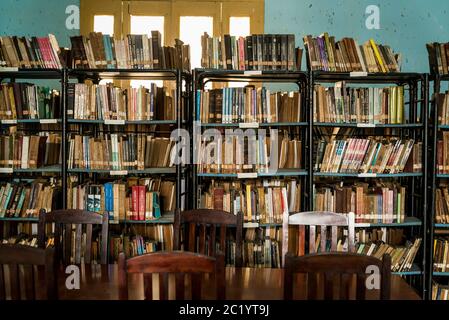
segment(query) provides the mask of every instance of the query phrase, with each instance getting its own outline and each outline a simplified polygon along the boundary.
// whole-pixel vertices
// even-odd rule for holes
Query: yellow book
[[[251,185],[247,184],[246,187],[246,203],[247,215],[248,221],[252,221],[252,217],[251,202]]]
[[[389,72],[388,71],[385,66],[380,54],[377,46],[373,39],[371,39],[369,40],[377,61],[379,64],[381,68],[381,71],[387,73],[385,72]]]
[[[325,31],[324,36],[325,44],[328,57],[330,71],[336,71],[335,60],[333,53],[333,50],[330,42],[328,33],[326,32]]]
[[[404,122],[404,87],[402,86],[398,86],[397,89],[397,93],[396,112],[396,123],[400,124]]]

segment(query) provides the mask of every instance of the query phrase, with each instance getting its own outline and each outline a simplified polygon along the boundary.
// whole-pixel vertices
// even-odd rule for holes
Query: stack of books
[[[437,272],[449,272],[449,239],[446,237],[441,237],[434,239],[434,257],[433,270]]]
[[[0,68],[32,68],[55,69],[61,69],[62,67],[59,56],[60,50],[56,37],[52,34],[50,34],[46,37],[37,37],[33,36],[32,38],[12,36],[0,36]]]
[[[73,36],[70,38],[71,42],[71,62],[68,63],[74,68],[91,69],[178,69],[190,71],[190,46],[185,44],[180,40],[176,38],[174,47],[166,46],[162,46],[161,41],[162,37],[159,31],[151,31],[151,37],[144,35],[136,35],[130,34],[122,39],[117,39],[108,35],[104,35],[100,32],[92,32],[87,36]]]
[[[201,37],[202,55],[201,64],[202,68],[207,68],[233,70],[300,70],[302,55],[302,49],[295,47],[295,36],[292,34],[257,34],[244,37],[237,37],[226,34],[222,37],[211,37],[206,33]]]
[[[304,45],[307,51],[309,67],[312,71],[319,70],[323,71],[344,72],[370,72],[374,73],[379,72],[383,73],[392,72],[400,72],[400,55],[394,53],[390,46],[377,44],[371,39],[362,45],[358,45],[357,41],[352,38],[344,38],[339,41],[335,41],[335,37],[325,33],[317,37],[312,37],[310,34],[304,37]]]
[[[429,68],[431,73],[434,74],[447,75],[449,72],[449,43],[440,43],[436,42],[432,43],[425,44],[428,52]]]

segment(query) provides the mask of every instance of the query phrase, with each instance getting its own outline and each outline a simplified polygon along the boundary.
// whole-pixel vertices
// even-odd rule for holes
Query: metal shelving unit
[[[317,178],[339,179],[338,181],[349,178],[353,180],[370,181],[374,179],[399,179],[408,186],[407,207],[408,215],[402,223],[386,223],[378,222],[356,223],[356,228],[387,228],[406,227],[412,237],[423,237],[422,246],[416,260],[420,260],[409,271],[394,273],[407,276],[411,283],[420,290],[423,297],[428,291],[426,275],[427,251],[426,247],[427,239],[427,200],[427,173],[427,159],[428,137],[427,128],[428,112],[426,107],[428,103],[428,82],[427,75],[416,73],[371,73],[311,71],[309,75],[310,88],[309,93],[310,108],[313,109],[313,101],[314,97],[313,90],[316,84],[328,84],[343,81],[351,85],[380,85],[384,84],[397,85],[404,85],[408,87],[408,101],[404,104],[409,107],[409,122],[402,124],[378,124],[356,123],[317,123],[310,119],[309,135],[314,136],[314,128],[331,127],[353,128],[362,134],[367,130],[375,130],[369,135],[382,135],[384,129],[394,130],[403,136],[422,141],[423,145],[422,150],[423,158],[421,172],[407,172],[390,174],[366,173],[342,173],[312,172],[309,189],[313,189]],[[310,147],[309,160],[313,158],[313,151]],[[309,206],[313,208],[312,197]],[[314,167],[313,159],[310,167]],[[420,89],[420,98],[418,94]]]

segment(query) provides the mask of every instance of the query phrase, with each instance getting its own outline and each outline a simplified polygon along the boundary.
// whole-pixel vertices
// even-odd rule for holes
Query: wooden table
[[[255,268],[238,268],[226,267],[226,295],[228,300],[279,300],[283,299],[283,269]],[[80,290],[68,290],[65,285],[66,279],[68,275],[61,269],[58,275],[59,298],[70,300],[74,299],[99,300],[118,300],[118,269],[116,263],[104,266],[96,265],[82,265],[80,269],[81,273]],[[392,299],[397,300],[417,300],[421,298],[415,291],[404,279],[396,275],[392,275],[391,284]],[[132,275],[129,281],[129,299],[142,299],[143,295],[143,291],[142,280]],[[367,291],[367,298],[376,299],[376,293],[374,289]],[[298,279],[297,287],[304,286],[304,281]],[[207,299],[207,292],[213,290],[206,287],[205,291]]]

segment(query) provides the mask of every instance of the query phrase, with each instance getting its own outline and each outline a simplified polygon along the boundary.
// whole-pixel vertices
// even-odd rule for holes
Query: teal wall
[[[396,51],[403,54],[403,71],[409,71],[428,72],[428,64],[425,43],[433,41],[449,41],[449,1],[445,0],[358,0],[265,0],[265,33],[295,33],[297,44],[302,46],[302,36],[307,34],[318,35],[326,31],[338,38],[346,36],[353,36],[360,44],[371,37],[378,42],[388,44]],[[0,0],[0,35],[44,35],[48,33],[55,34],[61,46],[69,46],[69,36],[79,33],[77,30],[67,30],[65,26],[66,15],[65,8],[71,4],[79,5],[79,0]],[[365,26],[365,8],[370,4],[378,5],[380,9],[380,30],[368,30]]]
[[[449,1],[445,0],[357,0],[265,0],[265,33],[294,33],[296,37],[296,44],[303,47],[302,36],[309,34],[316,36],[326,31],[338,39],[346,36],[355,38],[360,44],[372,37],[380,43],[390,45],[394,51],[402,53],[402,71],[429,72],[427,52],[424,44],[434,41],[449,41]],[[380,9],[380,30],[368,30],[365,26],[366,15],[365,10],[368,5],[377,5]],[[303,67],[305,62],[303,58]]]
[[[65,25],[65,21],[67,17],[65,11],[67,6],[73,4],[79,6],[79,0],[0,0],[0,35],[42,36],[51,33],[55,35],[60,46],[68,47],[70,43],[69,37],[78,34],[80,30],[68,30]]]

